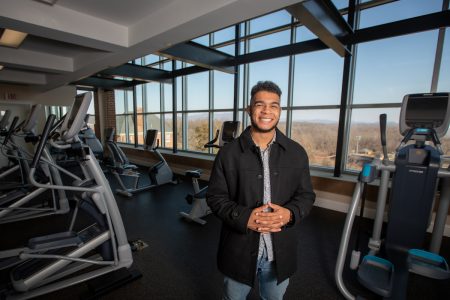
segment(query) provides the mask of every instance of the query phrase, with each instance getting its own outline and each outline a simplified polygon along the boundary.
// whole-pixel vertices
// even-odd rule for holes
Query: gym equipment
[[[91,116],[87,114],[84,121],[85,124],[81,130],[79,134],[80,139],[92,150],[96,158],[100,160],[103,160],[103,154],[104,150],[102,145],[98,138],[97,138],[93,129],[89,127],[88,123],[89,119]]]
[[[117,180],[121,188],[116,190],[116,193],[129,197],[136,193],[146,191],[159,186],[169,183],[176,184],[177,182],[171,169],[164,158],[158,150],[159,142],[157,139],[158,130],[150,129],[146,133],[144,149],[153,152],[158,157],[159,161],[148,169],[148,173],[150,184],[142,186],[139,185],[140,174],[136,171],[137,167],[129,163],[129,160],[117,144],[109,139],[107,144],[108,148],[112,154],[116,167],[112,168],[112,172]],[[132,179],[132,188],[127,188],[122,180],[121,176],[126,176]]]
[[[39,296],[107,274],[129,268],[133,261],[130,246],[127,239],[121,216],[109,184],[91,150],[80,142],[78,135],[91,99],[91,93],[77,94],[75,102],[64,122],[61,129],[58,142],[53,141],[55,128],[51,128],[56,116],[50,114],[48,118],[30,168],[30,181],[33,185],[58,190],[72,191],[76,193],[77,204],[68,230],[53,234],[30,239],[26,247],[12,249],[0,252],[0,269],[12,268],[10,277],[12,289],[4,290],[0,298],[13,299],[27,299]],[[78,161],[86,178],[81,178],[64,169],[65,174],[75,179],[72,186],[56,185],[46,185],[36,182],[34,177],[38,163],[50,163],[41,157],[47,141],[53,146],[78,152]],[[95,222],[76,233],[74,230],[79,211],[85,212]],[[58,166],[59,171],[64,170]]]
[[[8,126],[9,119],[11,112],[10,110],[5,110],[3,115],[0,120],[0,132],[6,130],[7,124]]]
[[[377,179],[380,170],[381,174],[373,232],[368,244],[369,252],[359,265],[360,252],[352,251],[350,267],[358,268],[357,275],[359,282],[369,290],[378,295],[390,299],[406,299],[408,276],[410,272],[434,279],[450,279],[450,271],[444,258],[439,255],[439,251],[450,201],[450,171],[441,167],[443,153],[439,139],[447,132],[450,122],[450,93],[430,93],[428,94],[412,94],[404,96],[400,116],[400,132],[404,137],[396,151],[396,157],[394,162],[389,161],[386,145],[386,115],[380,115],[381,139],[384,156],[383,160],[376,158],[370,163],[364,165],[356,185],[343,230],[335,271],[335,277],[338,288],[347,300],[357,298],[346,288],[342,275],[354,219],[359,205],[364,185]],[[429,251],[423,250],[426,231],[430,221],[438,179],[442,180],[442,190],[434,224]],[[389,183],[389,177],[393,173],[385,240],[380,239]],[[380,257],[382,245],[385,253],[385,257]]]
[[[35,129],[38,115],[41,105],[34,105],[27,119],[21,128],[15,126],[18,120],[15,117],[4,140],[2,149],[11,144],[10,150],[16,155],[10,156],[18,160],[23,182],[8,184],[2,183],[2,192],[0,195],[0,223],[7,223],[56,214],[64,214],[70,211],[68,200],[63,190],[51,191],[51,199],[36,199],[45,192],[49,191],[49,187],[36,187],[31,185],[28,179],[30,170],[28,160],[33,156],[17,146],[13,140],[13,132],[21,129],[24,135],[26,142],[37,142],[38,138],[35,134]],[[49,164],[40,166],[40,170],[41,176],[39,180],[41,184],[62,184],[62,180],[59,172],[48,149],[45,148],[42,155]]]
[[[191,178],[194,190],[194,193],[186,195],[186,201],[193,206],[192,207],[189,213],[184,212],[180,212],[181,216],[186,219],[197,223],[203,225],[207,223],[203,218],[211,213],[211,210],[206,202],[206,198],[207,186],[201,189],[200,188],[198,180],[201,176],[202,170],[198,169],[199,170],[189,170],[185,172],[186,177]],[[222,148],[225,144],[230,142],[239,136],[239,129],[240,121],[225,121],[222,125],[221,129],[216,131],[216,134],[213,140],[204,145],[205,148]],[[220,143],[216,144],[217,140]]]

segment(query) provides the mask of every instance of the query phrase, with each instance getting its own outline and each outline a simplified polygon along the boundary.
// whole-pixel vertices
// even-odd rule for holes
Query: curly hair
[[[271,81],[259,81],[252,87],[251,92],[250,106],[251,104],[252,106],[254,99],[254,97],[258,92],[263,91],[274,93],[281,97],[282,92],[278,85]]]

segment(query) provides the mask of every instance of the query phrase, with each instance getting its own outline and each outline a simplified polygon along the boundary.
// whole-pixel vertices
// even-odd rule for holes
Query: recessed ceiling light
[[[0,71],[5,67],[2,65],[0,65]]]
[[[20,46],[20,45],[26,37],[28,33],[25,33],[9,29],[4,29],[2,35],[1,33],[0,42],[0,46],[5,46],[12,47],[16,48]]]

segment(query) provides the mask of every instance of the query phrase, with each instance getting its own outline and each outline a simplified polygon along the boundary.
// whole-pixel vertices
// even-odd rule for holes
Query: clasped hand
[[[284,226],[289,222],[291,214],[290,210],[278,205],[271,203],[269,203],[262,206],[255,208],[252,212],[250,217],[248,221],[247,227],[252,230],[257,232],[264,233],[279,232],[283,226]]]

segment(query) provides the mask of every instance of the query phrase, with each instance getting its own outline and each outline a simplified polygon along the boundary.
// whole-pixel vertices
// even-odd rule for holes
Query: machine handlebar
[[[214,139],[210,141],[204,145],[204,148],[219,148],[221,147],[215,144],[215,143],[218,139],[220,131],[221,130],[217,130],[215,135]]]
[[[17,123],[19,119],[20,118],[16,116],[13,120],[11,125],[4,139],[3,144],[4,145],[6,145],[11,136],[15,129]]]
[[[47,119],[45,126],[41,135],[41,138],[37,148],[37,150],[33,158],[32,165],[31,163],[31,168],[35,169],[39,161],[45,146],[48,139],[49,134],[56,117],[54,114],[51,114]]]

